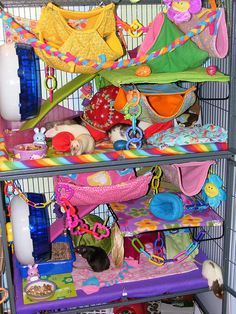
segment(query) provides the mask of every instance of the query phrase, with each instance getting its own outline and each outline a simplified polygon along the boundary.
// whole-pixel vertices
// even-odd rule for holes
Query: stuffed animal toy
[[[33,282],[31,281],[35,281],[39,279],[38,264],[30,265],[29,263],[28,267],[27,276],[28,274],[27,279],[28,283]]]
[[[37,144],[46,144],[45,135],[46,128],[42,127],[40,129],[38,128],[34,128],[34,131],[35,133],[33,137],[34,142],[32,143]]]
[[[203,200],[207,203],[213,208],[217,208],[220,204],[221,202],[226,200],[226,192],[223,190],[222,185],[223,187],[223,182],[221,178],[217,175],[216,174],[213,174],[209,175],[204,184],[202,190],[202,196]]]
[[[164,4],[168,5],[167,6],[167,15],[170,20],[177,24],[184,22],[190,21],[192,14],[200,13],[202,6],[201,0],[163,0]]]

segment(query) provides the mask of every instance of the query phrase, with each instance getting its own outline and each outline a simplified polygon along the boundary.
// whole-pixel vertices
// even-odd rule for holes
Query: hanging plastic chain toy
[[[35,203],[27,198],[27,196],[22,192],[21,187],[17,185],[14,181],[5,181],[4,192],[4,194],[8,197],[15,195],[16,195],[15,192],[17,192],[17,193],[21,199],[25,201],[29,206],[36,208],[44,208],[51,204],[53,202],[54,196],[54,195],[47,201],[44,203]],[[10,209],[9,207],[8,209],[9,215],[10,213]],[[10,206],[10,202],[8,206],[8,207]]]
[[[158,191],[160,184],[160,178],[162,174],[162,170],[161,170],[160,166],[156,166],[154,169],[154,175],[151,182],[151,188],[153,192],[154,195],[158,193]]]
[[[44,84],[45,82],[45,87],[48,91],[49,93],[49,97],[51,103],[53,100],[53,93],[54,91],[57,87],[57,80],[55,76],[54,75],[54,68],[50,67],[47,65],[46,64],[45,71],[45,79]]]
[[[108,227],[103,224],[96,222],[93,226],[92,230],[91,230],[89,225],[85,223],[83,219],[79,218],[80,217],[76,214],[76,210],[72,204],[65,198],[60,198],[60,202],[66,213],[66,227],[71,231],[69,232],[73,235],[83,235],[84,233],[88,233],[92,235],[97,240],[101,240],[110,236],[110,231]]]
[[[138,238],[133,238],[132,240],[132,244],[136,251],[145,255],[151,263],[155,264],[158,266],[162,266],[166,263],[170,262],[174,262],[179,263],[183,261],[189,257],[191,253],[199,247],[201,241],[205,235],[205,231],[201,230],[197,236],[196,240],[195,240],[183,251],[174,256],[172,259],[166,259],[165,254],[163,254],[164,242],[159,240],[161,239],[159,238],[157,239],[154,244],[156,250],[160,255],[149,254],[149,253],[145,251],[145,247],[144,246]]]
[[[204,238],[205,234],[205,231],[201,230],[197,236],[196,240],[195,240],[182,252],[181,252],[173,257],[174,261],[177,261],[175,262],[179,263],[183,261],[188,258],[191,253],[200,246],[200,241]]]
[[[12,182],[5,181],[4,188],[4,193],[7,199],[8,206],[7,208],[7,212],[8,212],[7,216],[10,217],[10,208],[11,210],[10,204],[11,196],[14,195],[15,195],[15,188],[13,184],[10,183]]]
[[[164,241],[160,231],[158,231],[157,234],[157,238],[154,243],[155,253],[159,256],[165,259],[166,261],[166,256],[164,250]]]
[[[130,144],[134,144],[134,145],[137,149],[141,149],[142,143],[143,134],[141,129],[137,127],[136,122],[137,122],[137,118],[141,115],[142,110],[140,105],[139,103],[140,99],[140,95],[139,90],[135,89],[133,90],[128,92],[127,95],[127,103],[124,109],[124,114],[125,114],[124,118],[127,120],[131,120],[132,124],[132,126],[131,127],[127,129],[126,134],[127,140],[126,149],[128,150],[130,146]]]
[[[144,32],[147,32],[148,28],[149,27],[144,27],[137,19],[133,21],[130,25],[122,20],[122,19],[117,16],[116,17],[116,24],[119,29],[123,29],[133,38],[137,38],[141,36]]]
[[[133,238],[132,241],[131,240],[133,246],[137,252],[142,253],[147,257],[150,262],[158,266],[160,266],[164,265],[165,261],[163,257],[157,255],[151,254],[150,254],[146,251],[144,246],[138,238]]]

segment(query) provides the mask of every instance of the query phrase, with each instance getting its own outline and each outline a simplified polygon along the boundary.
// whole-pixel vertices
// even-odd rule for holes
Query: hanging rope
[[[67,63],[72,62],[79,66],[83,65],[90,66],[98,70],[105,69],[111,70],[112,69],[119,69],[139,65],[146,62],[172,51],[186,43],[189,39],[196,35],[200,34],[203,30],[219,18],[220,12],[219,10],[213,12],[212,16],[207,17],[204,21],[200,21],[195,28],[193,28],[186,34],[177,38],[170,44],[154,52],[136,58],[128,59],[117,61],[106,61],[105,55],[99,55],[100,62],[97,61],[74,56],[68,52],[67,53],[63,53],[51,46],[41,41],[32,33],[26,29],[21,25],[17,22],[14,19],[10,14],[1,9],[0,10],[0,17],[15,31],[26,39],[26,42],[36,49],[42,49],[48,54],[56,57]]]

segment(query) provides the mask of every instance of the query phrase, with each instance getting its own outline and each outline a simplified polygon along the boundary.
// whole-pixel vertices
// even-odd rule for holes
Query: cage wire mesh
[[[230,288],[234,291],[236,290],[236,258],[235,260],[236,252],[236,244],[235,246],[236,240],[236,210],[235,212],[236,204],[236,188],[235,190],[236,184],[236,164],[233,169],[234,174],[233,177],[234,178],[233,185],[234,189],[233,190],[233,194],[231,195],[232,199],[232,207],[234,210],[232,211],[232,215],[230,221],[228,226],[227,224],[227,228],[229,228],[230,237],[229,242],[230,246],[229,251],[229,259],[226,261],[229,263],[228,272],[228,283]]]
[[[130,5],[120,5],[117,9],[117,14],[125,21],[130,24],[138,17],[142,25],[147,25],[154,19],[157,14],[163,10],[163,5],[156,2],[154,4]],[[23,191],[28,192],[44,193],[48,201],[54,194],[53,178],[32,178],[19,181]],[[3,2],[6,7],[7,11],[15,17],[20,17],[34,20],[38,20],[41,12],[40,1],[34,1],[33,6],[26,7],[21,1],[16,1],[15,4],[10,7],[9,3]],[[61,102],[59,105],[77,112],[84,109],[81,105],[80,90],[78,90]],[[63,72],[56,70],[55,74],[57,81],[57,88],[59,88],[77,76],[76,74]],[[66,9],[78,11],[89,11],[93,6],[94,2],[87,1],[82,5],[71,5],[76,2],[69,1],[62,7]],[[125,42],[127,46],[127,50],[132,50],[141,44],[144,35],[137,38],[133,38],[124,32]],[[107,214],[110,217],[109,211],[106,205],[100,205],[95,209],[94,214],[102,216],[101,218],[107,217]],[[44,82],[45,78],[45,64],[40,60],[41,81]],[[53,210],[53,205],[49,205],[49,211],[51,222],[55,220],[55,214]],[[42,84],[42,98],[44,99],[48,98],[47,90],[44,88],[44,84]],[[2,44],[5,40],[3,28],[1,28],[1,36]],[[56,112],[53,118],[56,122],[57,119],[57,114]],[[96,92],[96,88],[93,81],[93,91]],[[112,218],[108,220],[110,224],[113,222]],[[56,1],[57,5],[63,2]],[[152,4],[152,1],[148,2]]]
[[[0,225],[0,288],[4,288],[7,292],[7,286],[6,277],[4,273],[5,269],[5,262],[3,249],[2,240],[2,230]],[[10,308],[10,305],[7,297],[6,300],[2,302],[4,296],[1,290],[0,297],[0,314],[6,314],[11,312],[9,312]]]
[[[203,124],[212,123],[228,129],[229,101],[229,86],[224,83],[208,83],[198,84],[198,96],[200,100],[201,110],[201,118]],[[142,5],[138,4],[132,4],[128,1],[122,1],[119,3],[128,5],[119,5],[117,9],[117,15],[130,24],[137,18],[142,25],[147,26],[155,18],[156,14],[162,11],[164,7],[160,1],[142,1]],[[40,19],[41,5],[45,5],[45,1],[21,1],[1,1],[11,15],[36,20]],[[209,228],[206,228],[206,237],[210,239],[220,238],[212,241],[202,241],[201,247],[208,257],[222,266],[223,259],[223,239],[221,236],[223,232],[222,227]],[[24,192],[29,192],[44,193],[47,200],[51,199],[54,194],[53,178],[34,178],[21,180],[19,182]],[[231,230],[231,254],[229,260],[230,265],[229,278],[229,284],[232,289],[236,289],[236,283],[235,279],[236,275],[235,250],[236,232],[236,215],[233,211]],[[95,5],[97,5],[97,1],[53,1],[66,9],[80,11],[88,11]],[[62,106],[76,112],[83,109],[81,105],[81,92],[78,90],[59,104]],[[210,59],[205,65],[214,64],[223,72],[229,74],[230,70],[230,58],[221,59]],[[145,35],[136,38],[130,37],[127,33],[123,32],[123,34],[127,50],[131,50],[140,45]],[[76,77],[76,74],[55,71],[55,75],[57,79],[57,87],[59,88],[69,81]],[[226,160],[220,160],[211,169],[220,176],[226,183]],[[105,219],[109,216],[109,224],[112,225],[113,219],[106,205],[99,205],[93,213],[98,215]],[[226,9],[228,25],[230,30],[232,18],[231,1],[227,0],[223,2]],[[56,217],[54,211],[53,205],[49,205],[49,211],[50,221],[53,222]],[[216,210],[220,216],[224,217],[226,208],[223,202],[220,207]],[[4,43],[5,39],[2,23],[0,19],[0,44]],[[40,60],[41,78],[43,83],[45,75],[44,63]],[[113,313],[109,309],[89,312],[94,314]],[[42,83],[42,91],[43,99],[49,98],[47,92]],[[233,206],[236,207],[236,196],[232,194],[233,200]],[[96,88],[93,81],[93,89],[96,93]],[[7,282],[3,276],[3,285]],[[204,4],[209,5],[207,0]],[[56,113],[54,119],[57,120]]]

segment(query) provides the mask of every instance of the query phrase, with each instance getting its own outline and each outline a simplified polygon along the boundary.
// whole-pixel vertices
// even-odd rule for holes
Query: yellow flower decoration
[[[182,224],[182,225],[187,226],[200,226],[201,221],[202,223],[202,218],[196,217],[194,217],[190,215],[187,215],[182,218],[180,220]]]
[[[134,224],[138,227],[138,231],[150,231],[157,230],[157,226],[161,223],[160,222],[149,220],[151,219],[144,219],[142,220],[137,222]]]
[[[112,210],[116,211],[120,211],[120,212],[124,210],[126,207],[127,209],[127,205],[122,204],[124,203],[119,203],[117,202],[115,203],[110,203],[110,205],[112,209]]]

